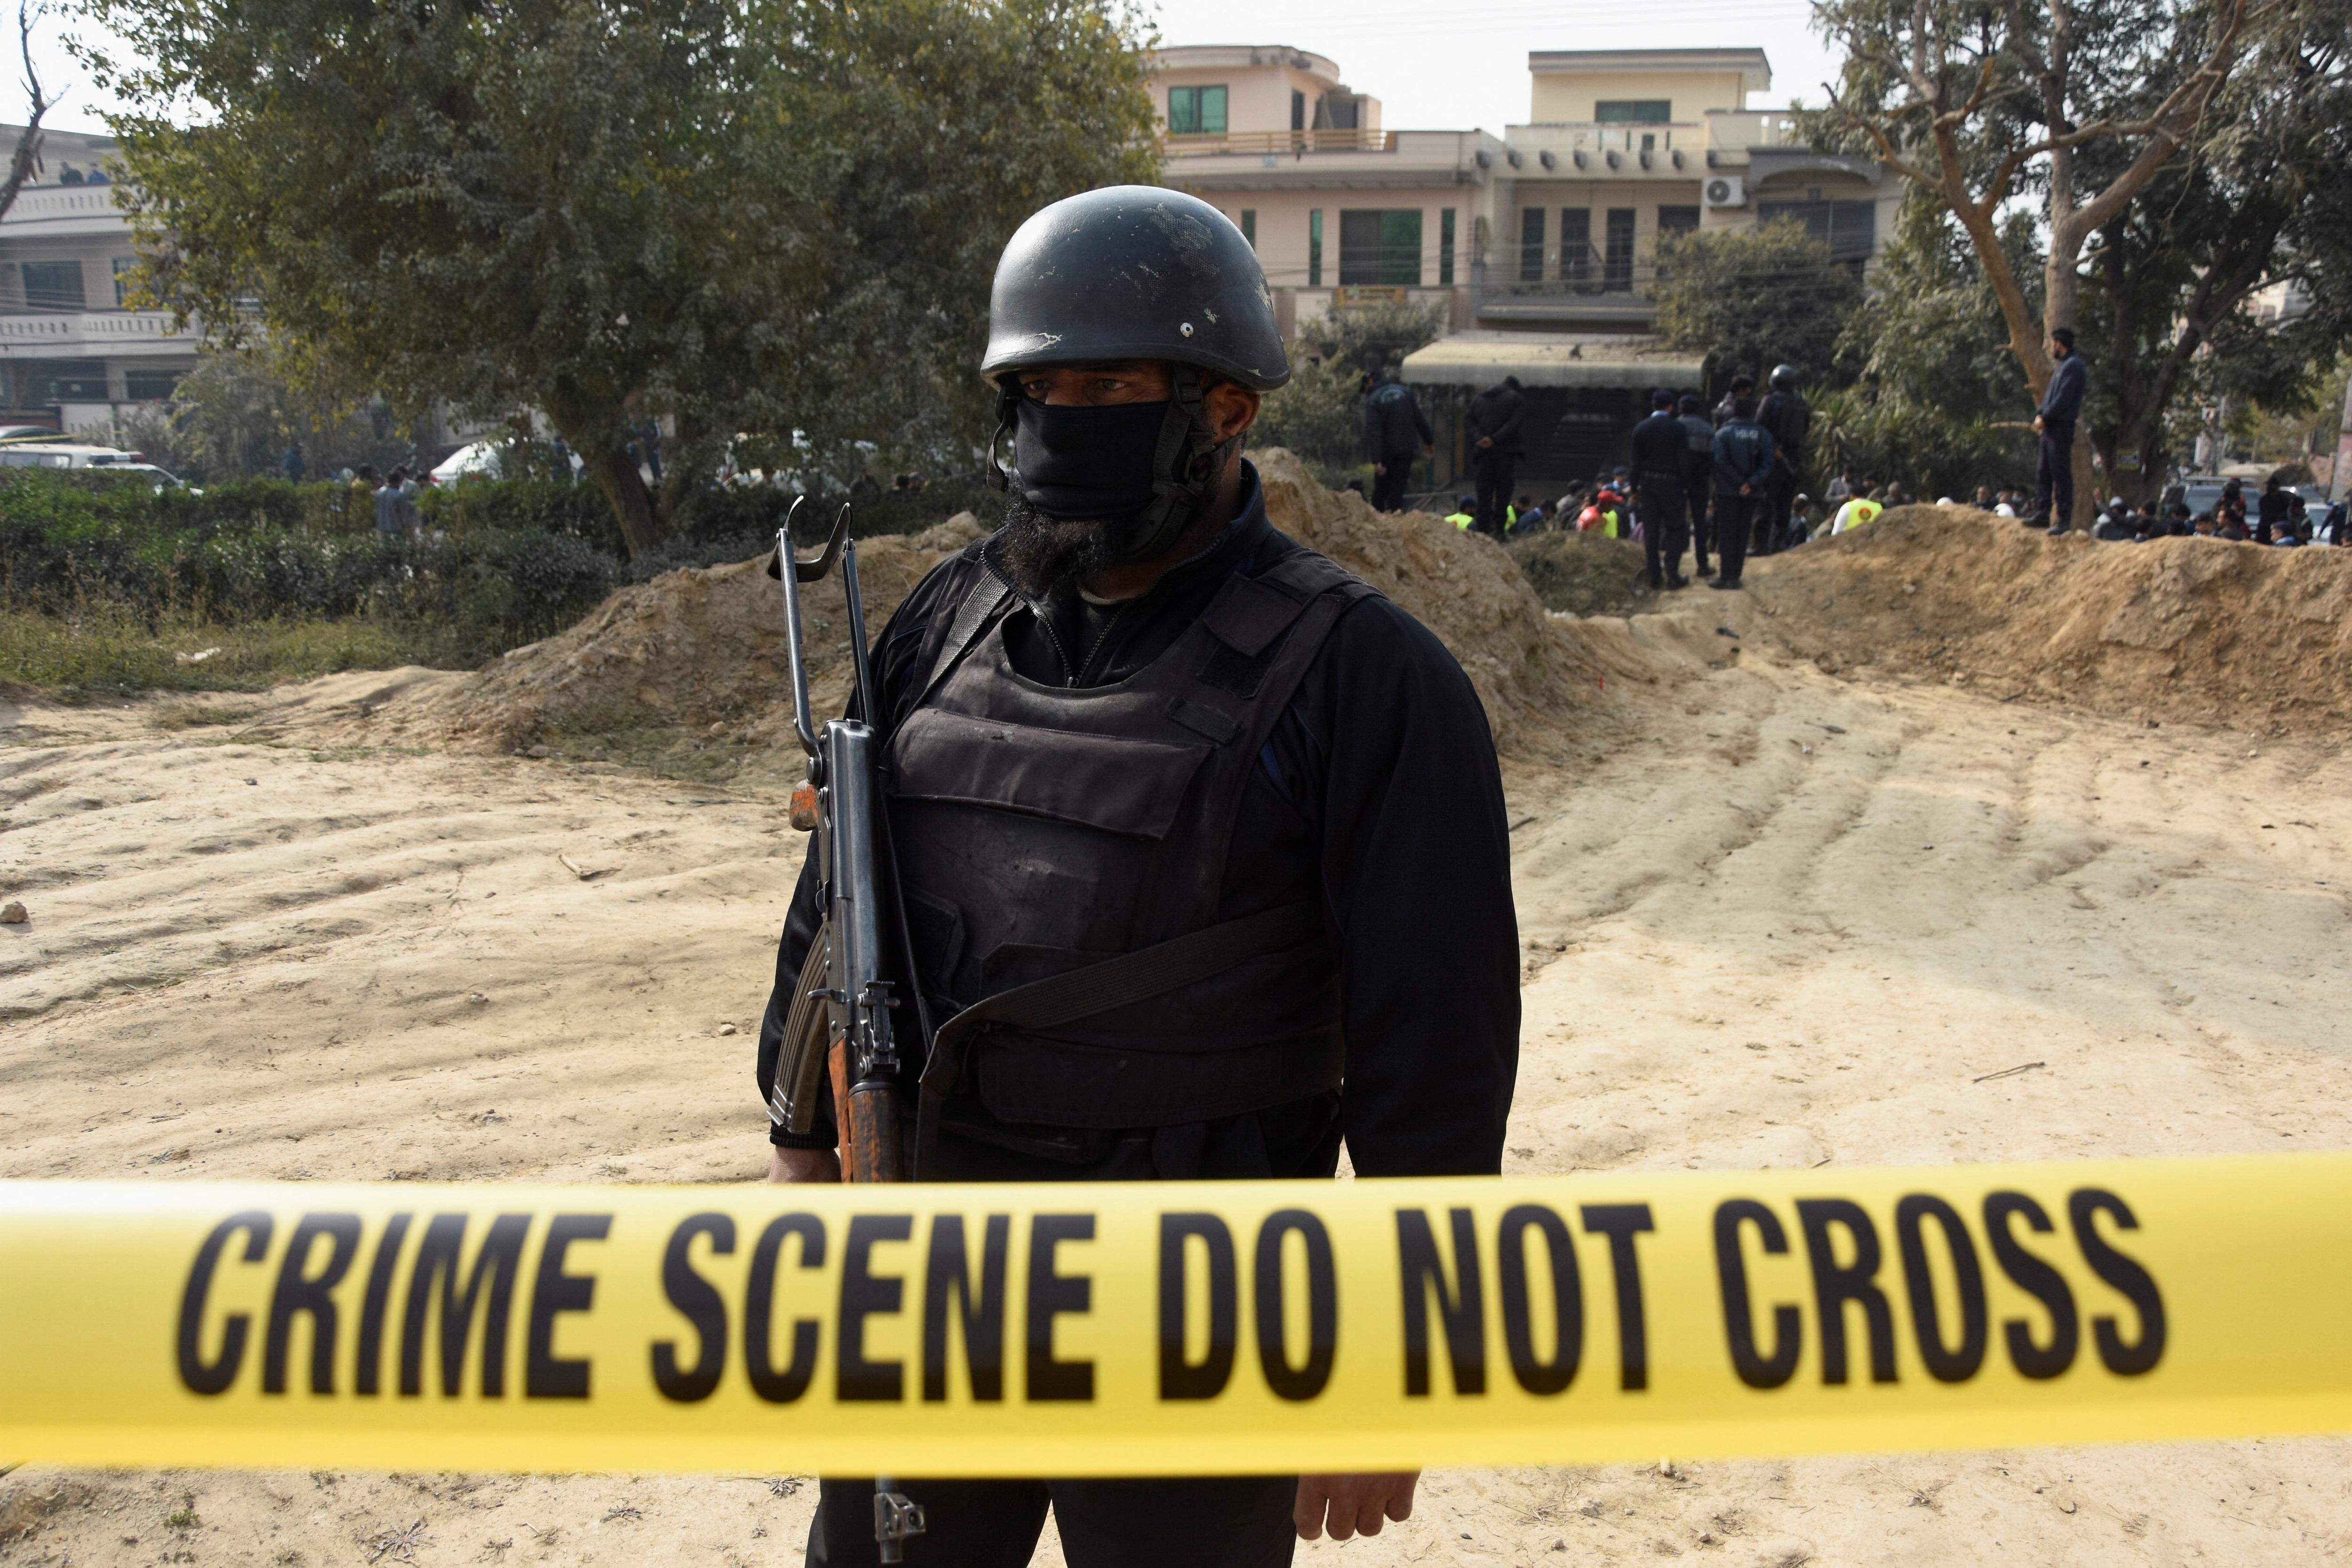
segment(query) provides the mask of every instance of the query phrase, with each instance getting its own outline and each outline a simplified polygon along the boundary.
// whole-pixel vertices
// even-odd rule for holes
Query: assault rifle
[[[844,1179],[860,1183],[905,1181],[909,1176],[906,1124],[898,1082],[901,1059],[892,1017],[894,983],[884,978],[886,916],[900,955],[911,954],[877,779],[878,693],[872,679],[854,544],[848,540],[851,507],[843,506],[825,547],[814,560],[802,560],[792,542],[792,524],[805,497],[795,500],[778,538],[771,571],[782,581],[795,732],[807,756],[807,777],[791,796],[791,823],[814,834],[823,923],[803,965],[787,1018],[770,1105],[778,1121],[794,1133],[811,1132],[824,1082],[831,1083]],[[827,577],[838,559],[845,587],[856,718],[829,719],[818,729],[812,718],[799,587]],[[904,1540],[925,1531],[924,1512],[883,1476],[875,1484],[875,1527],[879,1563],[902,1563]],[[919,1054],[931,1037],[919,985],[912,986]]]

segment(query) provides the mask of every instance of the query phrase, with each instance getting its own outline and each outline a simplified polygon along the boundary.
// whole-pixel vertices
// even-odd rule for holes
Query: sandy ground
[[[2341,1022],[2352,1009],[2352,769],[2333,743],[2162,727],[1921,685],[1854,684],[1776,656],[1759,605],[1710,595],[1675,612],[1739,632],[1736,666],[1654,692],[1576,746],[1576,771],[1512,771],[1528,1014],[1508,1169],[1730,1168],[2340,1146],[2352,1074]],[[271,703],[351,704],[383,678],[357,675],[217,708],[255,710],[225,726],[168,708],[0,710],[0,894],[31,905],[29,925],[0,927],[0,1176],[751,1180],[764,1154],[748,1071],[778,923],[802,847],[768,788],[686,786],[598,765],[378,749],[310,749],[271,724]],[[2352,1442],[2297,1441],[1433,1475],[1414,1520],[1373,1541],[1303,1549],[1303,1561],[1529,1564],[1692,1556],[1735,1564],[2317,1563],[2352,1552]],[[0,1479],[0,1563],[797,1563],[814,1489],[795,1479],[67,1472],[31,1466]]]

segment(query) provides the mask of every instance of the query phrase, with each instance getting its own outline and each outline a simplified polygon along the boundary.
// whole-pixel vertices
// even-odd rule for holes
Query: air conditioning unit
[[[1743,178],[1735,176],[1711,175],[1703,182],[1702,197],[1704,204],[1710,208],[1727,207],[1733,208],[1747,205]]]

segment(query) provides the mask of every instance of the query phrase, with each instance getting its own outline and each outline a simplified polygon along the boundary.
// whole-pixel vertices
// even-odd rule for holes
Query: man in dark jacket
[[[1767,498],[1759,535],[1762,553],[1771,553],[1788,544],[1790,507],[1801,478],[1802,455],[1810,426],[1810,407],[1799,390],[1799,374],[1794,365],[1781,364],[1770,373],[1771,390],[1759,405],[1757,421],[1774,439],[1778,450],[1775,476]]]
[[[1366,449],[1375,473],[1373,505],[1381,512],[1402,511],[1416,455],[1433,454],[1433,429],[1412,392],[1398,380],[1394,367],[1384,367],[1375,375],[1375,384],[1365,403]]]
[[[1516,465],[1522,454],[1520,435],[1525,402],[1517,378],[1507,375],[1504,381],[1481,392],[1470,402],[1465,423],[1475,494],[1475,527],[1497,539],[1506,534],[1506,514],[1516,476]]]
[[[1016,232],[998,267],[984,363],[1016,454],[1003,527],[935,569],[895,612],[873,645],[887,809],[913,951],[890,966],[900,994],[941,1019],[1018,986],[1108,988],[1116,1003],[1049,1027],[997,1027],[910,1056],[901,1094],[919,1092],[917,1180],[1031,1181],[1330,1177],[1343,1146],[1361,1176],[1496,1173],[1515,1075],[1519,977],[1507,819],[1493,742],[1473,686],[1436,637],[1360,580],[1275,529],[1243,445],[1263,393],[1289,376],[1260,271],[1248,242],[1213,207],[1170,190],[1113,186],[1055,203]],[[909,1565],[1026,1563],[1050,1507],[1071,1568],[1276,1568],[1300,1536],[1369,1534],[1411,1512],[1414,1474],[898,1481],[927,1525],[905,1548]],[[838,1180],[830,1097],[804,1134],[774,1118],[782,1030],[818,929],[817,868],[805,865],[786,922],[759,1051],[773,1181]],[[873,1482],[826,1477],[811,1534],[810,1568],[877,1563]],[[1121,956],[1179,946],[1222,950],[1247,940],[1244,957],[1141,989],[1101,973]]]
[[[1753,398],[1734,399],[1730,417],[1715,434],[1712,451],[1716,479],[1716,508],[1719,573],[1707,583],[1711,589],[1734,590],[1740,588],[1750,519],[1773,475],[1776,448],[1771,437],[1756,421]]]
[[[1709,503],[1714,490],[1712,448],[1715,425],[1704,413],[1702,399],[1696,393],[1684,393],[1679,400],[1678,415],[1685,434],[1685,488],[1696,575],[1704,578],[1709,574],[1708,556],[1713,538],[1709,518]]]
[[[2075,335],[2071,327],[2053,329],[2049,347],[2057,366],[2034,417],[2034,427],[2040,434],[2034,515],[2028,525],[2063,532],[2071,525],[2074,497],[2073,450],[2075,430],[2087,386],[2087,368],[2074,349]]]
[[[1680,589],[1689,585],[1680,568],[1687,530],[1684,481],[1688,448],[1688,436],[1675,411],[1675,394],[1664,389],[1653,392],[1651,415],[1635,426],[1631,442],[1632,466],[1641,521],[1648,580],[1653,589]]]

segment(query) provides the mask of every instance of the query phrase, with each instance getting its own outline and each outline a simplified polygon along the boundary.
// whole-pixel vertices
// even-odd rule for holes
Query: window
[[[1322,279],[1323,243],[1323,210],[1311,209],[1308,214],[1308,244],[1307,283],[1310,287],[1320,287]]]
[[[127,308],[129,297],[134,282],[132,276],[137,267],[136,258],[131,256],[118,256],[111,259],[111,267],[115,304],[118,308]]]
[[[1290,94],[1290,128],[1294,132],[1307,130],[1306,109],[1306,97],[1302,90],[1293,89]]]
[[[1629,124],[1666,123],[1672,120],[1671,100],[1599,100],[1595,107],[1595,121],[1606,124]]]
[[[1607,209],[1605,247],[1603,257],[1603,287],[1605,292],[1631,292],[1633,284],[1635,219],[1635,209]]]
[[[1255,252],[1256,246],[1256,211],[1253,209],[1242,209],[1240,215],[1240,228],[1244,240]]]
[[[106,365],[99,361],[25,362],[17,371],[19,407],[36,407],[65,402],[108,402]]]
[[[1450,287],[1455,283],[1455,256],[1457,214],[1452,207],[1442,210],[1439,257],[1439,286]]]
[[[1227,129],[1228,88],[1220,86],[1171,87],[1169,103],[1169,128],[1171,134],[1224,134]]]
[[[28,309],[80,310],[85,305],[82,267],[79,261],[26,262],[20,264],[25,302]]]
[[[174,394],[182,372],[167,370],[129,370],[125,374],[126,395],[130,401],[143,402],[165,401]]]
[[[1657,208],[1657,235],[1658,249],[1662,259],[1670,240],[1678,235],[1696,232],[1699,226],[1700,208],[1694,205],[1662,205]],[[1663,258],[1656,271],[1659,280],[1664,281],[1668,274]]]
[[[1850,262],[1866,259],[1874,251],[1875,241],[1875,203],[1869,201],[1760,201],[1757,207],[1759,226],[1786,218],[1801,223],[1813,238],[1829,246],[1834,258]]]
[[[1344,210],[1340,215],[1339,282],[1343,285],[1399,285],[1418,287],[1422,280],[1423,213],[1419,210]]]
[[[1564,280],[1580,285],[1590,283],[1593,257],[1591,231],[1591,211],[1587,208],[1570,208],[1562,210],[1560,232],[1561,275]]]
[[[1518,277],[1521,282],[1540,282],[1544,276],[1544,252],[1545,214],[1543,209],[1531,207],[1523,210]]]

